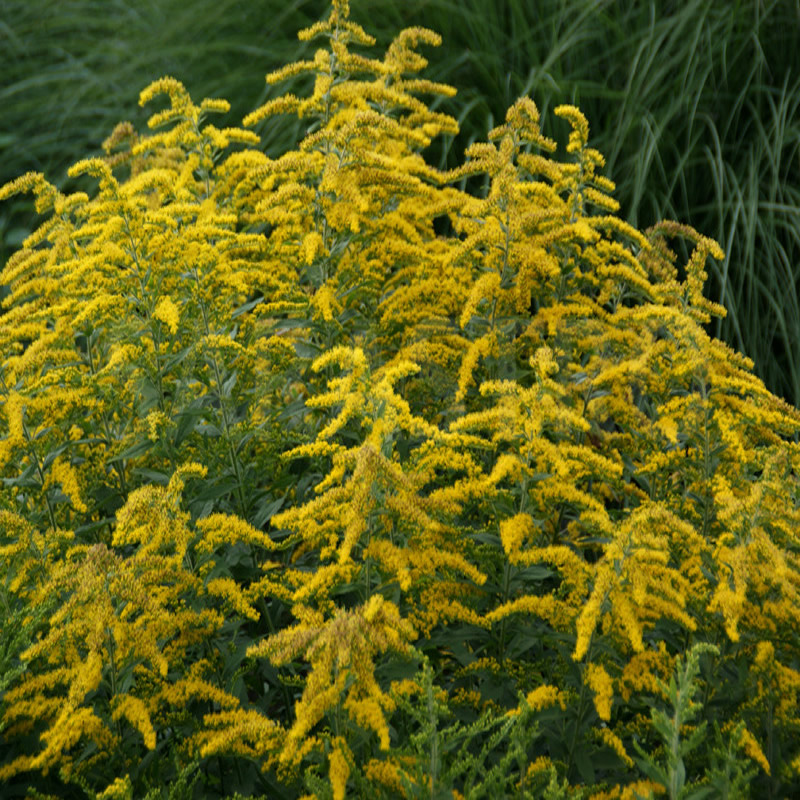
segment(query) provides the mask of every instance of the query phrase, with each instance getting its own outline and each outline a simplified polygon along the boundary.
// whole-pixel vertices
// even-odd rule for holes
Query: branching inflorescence
[[[414,28],[401,32],[381,59],[365,53],[375,42],[349,18],[347,0],[334,0],[329,16],[299,35],[321,41],[315,56],[267,75],[268,83],[309,76],[310,94],[278,94],[232,129],[207,122],[229,108],[223,100],[194,103],[180,82],[164,77],[141,92],[142,104],[167,96],[144,135],[123,124],[106,143],[107,155],[74,165],[97,189],[66,195],[33,173],[0,189],[0,198],[31,190],[46,220],[7,264],[1,279],[10,289],[0,321],[0,520],[1,586],[0,783],[58,796],[155,797],[168,785],[213,796],[261,793],[271,797],[591,797],[704,796],[703,790],[773,796],[800,791],[798,487],[800,414],[767,392],[747,360],[707,334],[704,325],[724,310],[703,298],[706,260],[722,258],[718,244],[674,222],[641,233],[620,219],[584,116],[573,106],[554,109],[571,129],[565,159],[556,157],[531,99],[521,98],[484,142],[469,146],[463,166],[444,173],[425,163],[425,147],[458,126],[426,101],[455,91],[418,76],[437,34]],[[279,113],[308,119],[308,132],[293,151],[267,156],[253,130]],[[687,242],[691,257],[679,265],[676,241]]]

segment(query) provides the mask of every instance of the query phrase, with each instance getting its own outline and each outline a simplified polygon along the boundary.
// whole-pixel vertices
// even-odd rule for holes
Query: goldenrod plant
[[[217,797],[623,798],[729,796],[784,797],[800,791],[798,487],[800,412],[768,392],[746,358],[710,336],[705,326],[725,311],[702,294],[709,263],[724,258],[718,244],[684,225],[665,221],[643,232],[623,221],[584,115],[571,105],[553,111],[569,135],[565,154],[544,134],[535,102],[523,97],[454,170],[435,168],[424,156],[436,137],[457,132],[457,122],[433,106],[456,90],[421,76],[438,35],[419,27],[402,31],[381,57],[343,0],[334,0],[327,16],[298,35],[319,49],[266,77],[273,84],[300,77],[309,91],[275,96],[233,128],[210,121],[229,107],[222,99],[193,100],[179,81],[162,77],[142,91],[141,104],[160,103],[145,133],[122,123],[106,142],[106,157],[79,161],[71,173],[92,176],[94,191],[66,194],[31,172],[0,189],[0,199],[29,190],[45,220],[8,262],[0,281],[11,288],[0,323],[0,522],[2,645],[0,652],[0,785],[7,796],[104,798]],[[261,134],[277,115],[294,115],[305,132],[295,148],[273,157],[261,150]]]
[[[444,41],[424,74],[434,80],[459,86],[459,97],[434,99],[435,107],[459,120],[459,134],[436,137],[425,156],[432,165],[458,167],[466,145],[483,139],[518,96],[534,96],[553,138],[564,142],[565,126],[551,125],[552,109],[561,103],[577,103],[592,122],[592,143],[607,159],[607,174],[615,177],[621,217],[643,229],[664,218],[684,220],[721,243],[727,259],[711,263],[705,295],[727,306],[727,316],[713,321],[713,333],[754,360],[754,369],[773,393],[800,404],[800,303],[793,278],[800,259],[800,189],[794,179],[800,140],[800,51],[797,47],[797,2],[772,0],[720,3],[713,0],[622,2],[611,0],[536,0],[374,0],[353,5],[352,14],[385,47],[399,29],[418,24],[440,32]],[[148,117],[134,102],[140,88],[158,75],[169,74],[181,80],[195,98],[224,96],[231,101],[230,120],[238,120],[279,90],[253,79],[253,65],[266,71],[296,59],[313,57],[315,42],[297,43],[288,35],[321,17],[328,0],[262,0],[257,5],[225,0],[73,0],[46,8],[30,0],[4,0],[0,44],[4,56],[0,95],[5,120],[0,138],[0,185],[31,169],[43,172],[63,190],[87,189],[91,182],[66,177],[68,167],[83,156],[101,154],[101,143],[123,113],[140,129]],[[0,205],[0,267],[37,224],[30,196],[22,194]],[[294,147],[304,120],[284,114],[259,130],[262,150],[274,156]],[[284,90],[302,92],[302,76],[283,85]]]

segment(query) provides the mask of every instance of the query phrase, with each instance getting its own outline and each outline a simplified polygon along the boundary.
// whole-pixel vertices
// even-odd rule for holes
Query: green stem
[[[127,496],[127,484],[124,469],[124,465],[117,461],[113,461],[113,467],[119,479],[119,486],[122,497]],[[91,338],[89,334],[85,334],[87,345],[87,351],[89,362],[90,370],[93,377],[97,377],[97,372],[92,350]],[[107,409],[103,405],[102,412],[102,421],[104,434],[109,446],[112,441],[112,437],[107,413]]]
[[[581,688],[579,696],[578,710],[574,729],[569,748],[566,762],[567,774],[571,771],[575,751],[578,741],[579,732],[583,718],[585,708],[586,694],[586,683],[581,674]],[[594,634],[590,639],[585,660],[585,664],[591,663],[591,652],[594,638]]]
[[[112,698],[117,696],[117,671],[115,655],[115,649],[112,632],[107,626],[105,632],[107,648],[108,648],[110,663],[110,674]],[[121,721],[119,718],[116,723],[118,737],[122,739],[122,728]],[[109,590],[107,584],[105,589]]]
[[[32,459],[39,477],[40,482],[46,505],[51,528],[55,532],[56,526],[54,511],[44,487],[45,478],[42,467],[37,454],[27,426],[24,420],[24,409],[22,423],[23,435],[26,441],[28,454]],[[10,392],[2,374],[0,374],[0,386],[7,398]]]
[[[130,254],[136,266],[136,275],[139,286],[142,306],[154,346],[155,374],[158,393],[158,401],[159,409],[162,413],[166,413],[162,375],[162,369],[159,355],[161,340],[157,323],[153,325],[153,318],[147,303],[148,303],[146,287],[142,277],[142,266],[139,260],[136,244],[130,226],[129,218],[127,213],[123,213],[122,216],[130,244]],[[173,467],[175,462],[170,455]]]
[[[507,622],[508,617],[504,616],[501,622],[499,649],[499,660],[501,664],[505,661],[506,637]],[[511,566],[507,559],[504,568],[502,606],[508,601],[510,587],[510,582]]]
[[[433,734],[431,744],[429,767],[430,773],[430,799],[434,800],[436,791],[436,783],[438,776],[439,748],[438,716],[434,705],[432,685],[427,685],[427,706],[429,719],[433,727]]]
[[[27,426],[23,420],[23,433],[28,446],[28,450],[29,454],[32,458],[38,474],[47,510],[51,528],[54,532],[56,529],[55,514],[47,491],[44,486],[45,482],[45,477],[44,472],[37,454]]]
[[[268,607],[264,597],[260,596],[255,602],[264,619],[266,620],[270,635],[274,637],[277,632]],[[281,682],[282,693],[284,698],[287,719],[288,719],[292,708],[292,704],[290,695],[286,685]],[[250,551],[251,558],[255,571],[259,570],[258,564],[254,550],[251,546]]]
[[[243,519],[247,518],[241,466],[233,445],[231,434],[231,423],[229,417],[227,405],[223,393],[221,373],[216,353],[212,351],[211,359],[219,402],[225,440],[229,459],[237,481],[237,495],[240,515]],[[202,290],[198,273],[195,267],[193,274],[198,292],[198,302],[201,312],[203,327],[206,337],[211,336],[207,310],[202,298]]]
[[[711,498],[709,490],[709,482],[711,477],[709,421],[710,422],[708,399],[708,394],[705,380],[700,381],[700,391],[703,404],[703,476],[704,480],[703,489],[703,517],[702,534],[703,538],[707,537],[710,518],[709,507],[711,502]]]

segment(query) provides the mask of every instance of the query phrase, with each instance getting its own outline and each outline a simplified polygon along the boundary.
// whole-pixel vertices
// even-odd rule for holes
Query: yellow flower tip
[[[112,720],[117,721],[124,718],[143,736],[145,746],[150,750],[155,749],[156,741],[156,736],[147,707],[141,699],[132,695],[114,695],[114,709],[112,713]]]
[[[382,606],[383,606],[384,600],[381,595],[373,595],[366,604],[364,608],[363,614],[365,621],[370,623],[374,621]]]
[[[143,106],[159,94],[167,94],[173,102],[173,106],[176,105],[176,99],[183,100],[188,100],[189,95],[184,85],[176,79],[168,76],[165,76],[154,81],[142,90],[139,97],[139,105]]]
[[[24,429],[24,402],[22,396],[16,391],[11,391],[6,398],[5,407],[5,413],[8,430],[8,443],[12,446],[22,446],[25,440]]]
[[[594,730],[595,736],[604,744],[617,754],[617,755],[625,764],[629,768],[634,768],[634,761],[628,754],[622,741],[609,727],[602,727]],[[632,799],[635,796],[631,795]]]
[[[536,351],[529,361],[530,366],[535,370],[540,379],[544,380],[558,373],[559,367],[552,350],[549,346],[545,345],[536,350]]]
[[[719,261],[723,261],[725,258],[725,254],[721,247],[717,241],[712,239],[708,239],[709,253],[715,260]]]
[[[173,335],[177,332],[180,320],[180,311],[170,297],[165,296],[159,299],[153,314],[154,318],[164,323]]]
[[[538,687],[527,695],[526,700],[527,705],[534,711],[539,711],[552,706],[558,703],[562,705],[564,701],[557,687],[550,685],[545,685]]]
[[[208,473],[208,468],[203,464],[196,462],[187,462],[178,467],[170,481],[169,491],[172,491],[172,480],[177,481],[182,483],[186,478],[196,478],[201,479],[206,477]]]
[[[501,285],[501,280],[500,275],[495,272],[486,272],[476,281],[471,290],[467,300],[462,309],[459,321],[460,328],[464,329],[472,318],[477,312],[479,305],[485,300],[491,300],[496,299]]]
[[[229,102],[224,99],[220,99],[206,98],[201,102],[200,109],[202,111],[216,113],[225,113],[229,112],[231,107]]]
[[[577,621],[577,633],[575,649],[572,654],[573,661],[578,662],[582,661],[587,652],[592,635],[596,627],[599,615],[599,611],[591,602],[584,607]]]
[[[555,115],[567,120],[573,126],[573,131],[570,137],[570,142],[567,148],[568,152],[576,152],[587,144],[589,137],[589,126],[588,121],[584,114],[575,106],[565,104],[557,106],[554,110]]]
[[[612,680],[604,668],[600,665],[592,663],[587,665],[584,676],[585,682],[594,693],[594,702],[597,713],[600,718],[605,721],[610,721],[613,698],[613,685]]]
[[[248,131],[240,128],[225,127],[221,132],[224,136],[232,142],[236,142],[247,145],[257,145],[261,142],[261,137],[252,131]]]
[[[757,646],[754,662],[756,667],[762,670],[766,669],[772,662],[774,658],[774,647],[772,643],[768,641],[760,641]]]
[[[339,21],[343,21],[349,19],[350,13],[350,9],[349,0],[332,0],[332,16],[334,13]]]
[[[117,147],[126,142],[135,143],[138,137],[136,130],[130,121],[122,121],[115,126],[111,133],[102,143],[103,150],[107,155],[111,155],[112,151]]]
[[[528,97],[520,97],[513,105],[509,107],[506,113],[506,122],[510,123],[516,120],[525,119],[531,124],[538,125],[540,118],[538,108],[533,100]]]
[[[118,777],[104,790],[97,796],[97,800],[132,800],[133,795],[133,791],[129,776],[127,774],[123,777]]]
[[[347,783],[350,773],[350,767],[343,749],[349,749],[344,741],[341,737],[337,737],[329,758],[329,778],[331,785],[334,800],[345,800],[346,794]]]
[[[114,181],[113,175],[109,166],[104,159],[97,158],[83,159],[77,162],[68,169],[68,176],[73,178],[84,174],[87,174],[102,180]]]
[[[62,457],[56,458],[51,467],[47,483],[50,484],[55,483],[60,484],[63,494],[67,496],[73,507],[78,512],[85,513],[88,509],[86,505],[81,498],[81,494],[77,472],[70,462]]]
[[[323,21],[319,21],[308,27],[300,30],[297,34],[298,41],[304,42],[309,41],[320,34],[331,30],[331,26],[328,20]]]
[[[675,419],[671,417],[661,417],[655,424],[656,428],[672,443],[674,444],[678,442],[678,425]]]
[[[771,767],[759,743],[746,727],[743,727],[741,734],[741,744],[747,756],[757,763],[764,771],[767,775],[771,775]]]
[[[520,554],[522,546],[526,540],[534,530],[534,522],[531,516],[525,513],[520,513],[513,517],[504,519],[500,524],[500,531],[501,541],[505,552],[509,560],[513,563]]]
[[[304,237],[301,246],[301,258],[306,265],[312,265],[317,255],[324,253],[324,244],[322,236],[316,231],[313,231]]]
[[[38,172],[30,171],[0,187],[0,201],[4,200],[14,195],[31,191],[48,184],[43,174]]]
[[[416,26],[412,26],[401,31],[395,39],[396,43],[404,47],[416,48],[420,43],[436,47],[440,46],[442,42],[442,37],[436,32],[427,28]]]

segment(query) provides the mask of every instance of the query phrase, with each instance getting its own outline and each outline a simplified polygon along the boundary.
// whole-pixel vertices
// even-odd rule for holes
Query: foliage
[[[721,241],[728,258],[711,265],[706,295],[728,307],[727,318],[714,320],[714,334],[754,359],[756,372],[774,393],[800,405],[800,308],[795,271],[800,258],[797,181],[793,179],[798,155],[800,52],[795,45],[799,12],[797,0],[743,0],[722,4],[709,0],[631,2],[627,0],[540,0],[535,5],[517,0],[372,0],[354,5],[354,18],[369,25],[381,45],[390,41],[396,30],[415,23],[441,32],[445,43],[429,71],[430,78],[459,86],[457,99],[435,98],[435,107],[458,118],[461,132],[432,142],[429,160],[442,166],[457,167],[465,146],[482,138],[520,94],[535,97],[548,124],[551,109],[562,102],[578,104],[593,123],[595,146],[606,155],[609,173],[617,177],[623,218],[641,228],[665,218],[681,219]],[[86,188],[82,181],[65,181],[68,165],[88,152],[96,152],[124,109],[138,128],[146,119],[133,109],[137,89],[159,74],[174,74],[197,97],[224,95],[232,101],[232,121],[275,94],[273,86],[260,89],[252,79],[253,62],[271,70],[296,57],[296,46],[285,33],[308,25],[324,12],[323,0],[247,3],[236,0],[194,0],[191,5],[174,0],[78,0],[44,5],[30,0],[5,0],[0,46],[6,56],[0,90],[6,123],[0,138],[0,184],[31,168],[54,177],[59,187]],[[0,265],[31,230],[35,220],[23,196],[0,211]],[[296,118],[282,116],[262,131],[262,148],[274,157],[292,148],[301,129]],[[312,56],[307,44],[301,44],[303,58]]]
[[[1,782],[12,792],[84,797],[479,797],[624,798],[736,793],[749,782],[755,797],[788,796],[798,791],[798,487],[800,412],[769,393],[746,358],[709,335],[704,326],[725,310],[703,296],[707,264],[724,258],[718,245],[687,226],[663,221],[643,233],[621,219],[585,116],[572,105],[553,109],[568,131],[565,156],[540,129],[538,109],[525,97],[452,169],[437,168],[423,158],[435,137],[457,134],[457,121],[434,106],[455,90],[419,75],[427,63],[418,50],[440,42],[427,28],[404,29],[380,58],[344,0],[334,0],[328,17],[299,33],[318,50],[266,76],[272,86],[298,77],[309,92],[276,94],[232,128],[209,121],[230,107],[220,99],[195,103],[179,80],[163,77],[141,92],[142,105],[161,99],[145,133],[122,123],[106,143],[106,157],[79,161],[70,171],[96,183],[91,192],[64,193],[34,172],[0,188],[0,200],[29,190],[46,219],[9,260],[1,279],[11,289],[0,324],[0,449],[4,632],[0,684]],[[305,131],[296,146],[270,158],[257,135],[281,115],[295,116]]]

